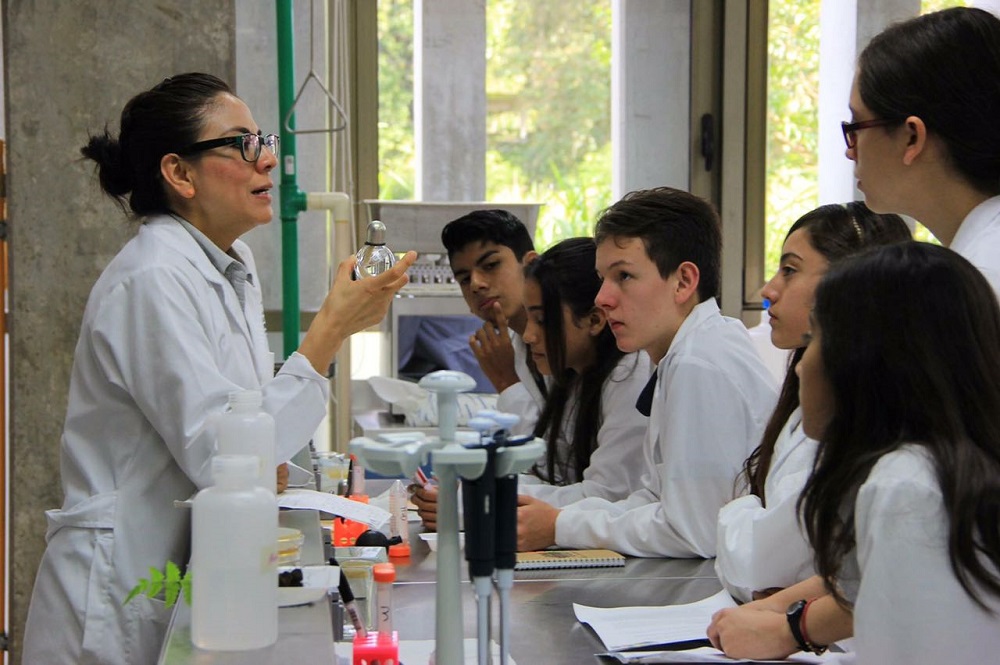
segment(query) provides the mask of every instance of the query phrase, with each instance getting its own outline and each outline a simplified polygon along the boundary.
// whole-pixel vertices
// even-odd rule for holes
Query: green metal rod
[[[282,234],[283,351],[285,359],[299,348],[300,316],[298,256],[297,245],[298,239],[297,228],[298,214],[306,208],[306,196],[297,186],[296,135],[287,130],[296,128],[294,116],[289,117],[286,129],[284,121],[294,103],[295,94],[294,79],[294,28],[292,0],[276,0],[277,18],[279,115],[281,152],[280,201],[280,214]]]

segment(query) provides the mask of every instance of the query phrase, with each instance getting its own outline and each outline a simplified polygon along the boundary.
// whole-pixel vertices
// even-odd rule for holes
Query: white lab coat
[[[592,452],[589,465],[585,468],[582,481],[562,486],[530,481],[519,486],[520,493],[538,498],[556,507],[562,507],[591,496],[617,501],[642,488],[641,477],[645,467],[642,456],[642,445],[649,420],[635,408],[636,401],[648,381],[652,368],[648,356],[643,352],[624,355],[603,384],[601,398],[601,423],[597,437],[597,448]],[[576,410],[576,402],[565,413],[564,424],[565,446],[571,440]]]
[[[37,575],[25,631],[22,660],[26,663],[86,663],[147,665],[156,661],[170,612],[159,602],[140,597],[123,606],[125,595],[153,567],[162,569],[168,559],[183,565],[189,557],[190,512],[172,505],[210,483],[210,462],[215,440],[206,426],[213,415],[223,412],[231,390],[264,388],[264,407],[276,420],[278,462],[286,460],[308,442],[325,413],[329,386],[302,355],[294,354],[272,381],[267,349],[259,287],[247,284],[245,313],[233,289],[190,234],[174,219],[163,215],[146,222],[103,272],[89,296],[75,353],[61,451],[61,473],[65,499],[61,509],[48,512],[47,546]],[[250,273],[256,274],[251,251],[238,240],[233,249],[243,258]]]
[[[976,585],[991,611],[992,616],[975,604],[959,583],[951,567],[948,554],[948,521],[932,461],[921,445],[910,445],[880,458],[859,490],[855,502],[856,551],[845,559],[843,572],[838,581],[848,599],[854,602],[854,644],[858,664],[905,663],[909,665],[970,664],[995,663],[1000,652],[1000,599]]]
[[[722,316],[713,298],[697,305],[684,321],[659,365],[648,430],[644,443],[644,488],[622,501],[614,502],[590,497],[563,509],[556,520],[556,543],[562,547],[607,548],[635,556],[660,557],[714,557],[716,549],[716,523],[719,509],[734,496],[734,483],[745,459],[758,442],[777,398],[773,378],[757,354],[742,322]]]
[[[1000,196],[995,196],[979,204],[966,216],[955,235],[949,248],[961,255],[980,270],[988,280],[996,294],[1000,297]]]
[[[790,416],[778,437],[765,483],[766,508],[757,496],[749,495],[738,498],[725,505],[719,512],[717,531],[717,555],[715,569],[726,589],[737,599],[749,602],[753,591],[776,587],[787,587],[814,575],[813,554],[798,519],[796,504],[810,475],[818,443],[804,434],[801,425],[801,408],[797,408]]]
[[[515,371],[520,381],[510,386],[498,395],[497,410],[503,412],[517,414],[521,419],[518,424],[511,428],[512,433],[518,435],[527,435],[532,433],[545,403],[545,397],[536,382],[528,366],[529,350],[520,335],[511,330],[509,332],[514,352],[514,359]]]

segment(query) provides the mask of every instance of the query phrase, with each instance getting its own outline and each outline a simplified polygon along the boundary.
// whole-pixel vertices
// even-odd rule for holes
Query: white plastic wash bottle
[[[273,493],[256,486],[257,457],[242,455],[217,455],[212,462],[214,486],[201,490],[194,499],[192,522],[192,601],[191,642],[201,650],[240,651],[266,647],[276,642],[278,621],[277,552],[278,512]]]
[[[220,415],[216,420],[217,454],[254,455],[260,460],[260,467],[257,475],[258,485],[274,494],[277,488],[275,452],[275,427],[273,418],[261,409],[262,403],[262,393],[256,389],[230,392],[229,399],[229,410]]]

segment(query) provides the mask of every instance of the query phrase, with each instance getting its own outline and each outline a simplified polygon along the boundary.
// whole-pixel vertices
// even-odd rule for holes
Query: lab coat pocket
[[[155,663],[166,635],[173,608],[166,608],[164,601],[137,595],[127,606],[125,641],[123,645],[127,662],[132,663]],[[177,602],[184,602],[181,598]]]
[[[83,618],[82,663],[115,663],[124,662],[120,653],[121,635],[118,620],[121,610],[114,596],[114,587],[111,580],[114,568],[113,561],[115,540],[113,529],[74,529],[67,532],[66,537],[95,533]],[[83,543],[79,543],[75,546],[82,552]]]

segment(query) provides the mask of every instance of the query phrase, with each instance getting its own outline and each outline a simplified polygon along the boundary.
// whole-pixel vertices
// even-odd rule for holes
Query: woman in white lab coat
[[[896,215],[876,215],[860,202],[824,205],[799,218],[791,227],[784,242],[777,272],[761,291],[769,303],[771,339],[775,346],[792,352],[786,377],[776,406],[760,444],[746,461],[743,479],[750,493],[727,504],[719,511],[716,570],[725,587],[739,600],[750,601],[754,593],[789,586],[813,575],[812,552],[799,525],[795,506],[812,468],[817,443],[802,432],[798,392],[799,382],[794,369],[803,355],[815,288],[830,265],[868,247],[908,240],[912,237],[904,221]]]
[[[803,493],[802,512],[821,578],[836,600],[852,610],[857,663],[994,663],[1000,650],[1000,393],[1000,310],[989,283],[971,263],[948,249],[924,243],[903,243],[878,249],[832,267],[817,289],[811,340],[798,367],[803,424],[806,434],[821,441],[814,472]],[[810,615],[808,598],[794,604],[801,621],[788,624],[798,643],[817,644],[822,627]],[[741,637],[728,634],[723,610],[708,633],[728,652],[742,650]]]
[[[352,333],[380,320],[415,256],[409,254],[387,275],[352,283],[353,258],[341,264],[334,284],[300,346],[273,379],[264,329],[260,289],[252,254],[238,236],[271,220],[271,171],[277,163],[277,136],[262,136],[247,106],[221,80],[207,74],[182,74],[134,97],[123,109],[119,137],[103,133],[92,137],[81,153],[97,163],[102,189],[142,222],[136,234],[105,269],[88,298],[75,355],[61,451],[61,476],[65,497],[62,509],[49,511],[48,543],[38,572],[27,621],[22,656],[23,663],[154,663],[164,638],[168,613],[161,602],[140,597],[123,606],[125,595],[151,567],[162,568],[167,561],[185,565],[189,551],[189,514],[172,504],[207,486],[214,441],[207,423],[225,408],[230,391],[259,388],[277,427],[277,460],[284,461],[306,444],[324,415],[329,391],[324,375],[342,342]]]
[[[528,316],[523,338],[537,369],[551,381],[546,401],[533,433],[549,442],[546,454],[529,474],[520,476],[519,493],[545,501],[535,505],[561,507],[590,496],[619,501],[640,488],[643,465],[642,444],[648,420],[634,406],[650,376],[651,365],[645,353],[624,353],[618,349],[603,312],[593,304],[601,283],[594,269],[596,249],[593,238],[575,238],[561,241],[525,267],[524,305]],[[415,488],[414,501],[427,528],[436,527],[436,489]],[[531,515],[519,508],[519,528],[530,528]]]

